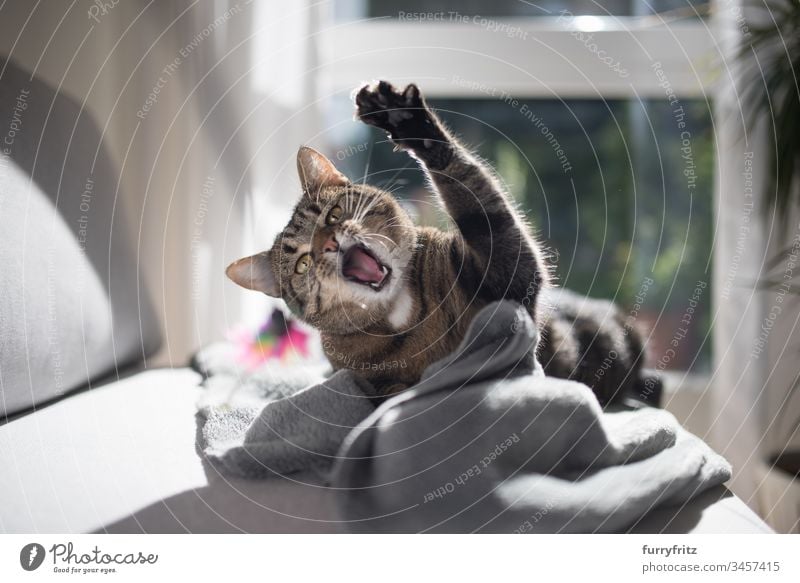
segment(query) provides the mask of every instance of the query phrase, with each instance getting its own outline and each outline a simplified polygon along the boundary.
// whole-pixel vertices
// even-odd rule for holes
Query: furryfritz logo
[[[27,571],[33,571],[40,567],[44,560],[46,553],[44,547],[37,543],[29,543],[22,548],[20,552],[20,563],[23,569]]]

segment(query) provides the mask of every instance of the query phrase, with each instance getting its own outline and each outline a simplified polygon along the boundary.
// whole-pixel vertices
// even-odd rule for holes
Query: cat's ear
[[[278,279],[273,271],[270,252],[264,252],[240,259],[230,264],[226,270],[226,275],[236,284],[247,289],[260,291],[270,296],[277,297],[281,296]]]
[[[331,186],[343,186],[349,183],[348,179],[338,171],[330,160],[317,151],[311,148],[303,146],[299,150],[297,156],[297,168],[302,187],[305,194],[316,194],[321,188]]]

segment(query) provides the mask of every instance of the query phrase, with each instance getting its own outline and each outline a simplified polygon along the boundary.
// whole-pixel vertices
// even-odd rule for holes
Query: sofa
[[[0,317],[0,497],[0,533],[345,532],[348,525],[339,519],[334,493],[315,475],[297,474],[263,481],[226,477],[205,460],[198,446],[197,400],[202,392],[200,375],[190,368],[148,368],[145,362],[160,347],[161,327],[139,271],[135,243],[125,215],[125,198],[98,125],[78,102],[39,80],[12,62],[0,60],[0,149],[0,232],[3,236]],[[705,493],[680,508],[659,508],[637,523],[633,532],[767,533],[771,530],[741,501],[721,486]]]

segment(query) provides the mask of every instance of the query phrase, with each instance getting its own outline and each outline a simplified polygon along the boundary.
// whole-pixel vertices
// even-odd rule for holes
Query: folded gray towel
[[[232,472],[249,475],[327,467],[334,462],[329,479],[339,494],[341,516],[354,531],[405,532],[607,532],[623,529],[660,504],[683,502],[730,477],[730,465],[699,439],[682,429],[669,413],[654,409],[603,413],[589,388],[576,382],[545,377],[533,356],[538,331],[524,309],[505,301],[489,305],[477,315],[458,351],[428,368],[419,384],[375,409],[366,397],[371,387],[353,374],[341,372],[322,383],[256,410],[227,411],[224,419],[210,415],[204,431],[208,455]],[[336,453],[337,440],[345,439]]]
[[[197,404],[202,421],[202,437],[207,458],[229,474],[254,478],[305,470],[319,470],[322,474],[328,470],[339,447],[348,433],[374,410],[374,404],[363,394],[371,389],[370,384],[350,371],[340,371],[326,380],[324,376],[329,367],[269,365],[250,373],[236,365],[230,345],[222,343],[209,346],[195,356],[195,366],[207,376],[203,383],[205,390]]]

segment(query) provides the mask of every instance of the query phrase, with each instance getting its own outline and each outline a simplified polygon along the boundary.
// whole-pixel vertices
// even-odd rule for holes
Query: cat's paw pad
[[[409,84],[404,90],[399,91],[386,81],[379,81],[378,83],[364,86],[358,92],[355,97],[358,118],[365,123],[378,127],[390,133],[393,139],[407,139],[416,136],[408,135],[410,131],[419,131],[421,124],[428,124],[428,113],[419,89],[415,84]]]

